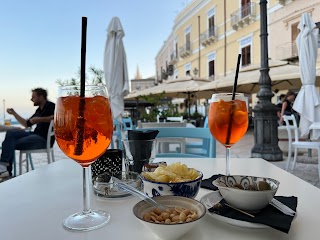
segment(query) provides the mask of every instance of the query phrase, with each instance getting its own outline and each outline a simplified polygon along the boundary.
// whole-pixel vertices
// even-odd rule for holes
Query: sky
[[[36,109],[30,100],[32,88],[41,87],[48,90],[48,99],[55,102],[58,86],[57,79],[66,80],[76,76],[80,65],[81,49],[81,19],[84,15],[88,19],[87,28],[86,65],[87,71],[90,66],[103,70],[103,56],[106,39],[106,30],[113,16],[119,17],[125,33],[123,40],[127,57],[128,72],[130,79],[134,78],[138,66],[142,77],[146,78],[155,75],[155,58],[163,43],[167,38],[172,30],[175,18],[178,14],[190,0],[104,0],[50,0],[46,1],[40,0],[12,0],[8,1],[1,1],[0,6],[0,98],[1,102],[0,109],[0,118],[2,118],[6,108],[13,108],[22,116],[26,118],[31,116]],[[10,117],[6,112],[6,117]]]

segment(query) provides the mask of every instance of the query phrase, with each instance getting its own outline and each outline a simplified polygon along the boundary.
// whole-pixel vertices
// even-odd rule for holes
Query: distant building
[[[154,76],[144,79],[143,80],[141,73],[140,75],[139,67],[137,67],[137,72],[136,70],[135,78],[133,79],[131,79],[131,92],[138,91],[155,86],[155,78]]]

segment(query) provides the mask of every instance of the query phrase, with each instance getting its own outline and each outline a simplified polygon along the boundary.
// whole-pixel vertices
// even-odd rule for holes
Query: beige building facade
[[[172,31],[167,41],[163,45],[155,59],[156,63],[156,81],[161,82],[162,75],[157,74],[168,65],[173,65],[173,75],[168,78],[182,78],[189,74],[197,77],[209,79],[213,81],[220,79],[227,75],[235,73],[238,54],[242,54],[241,64],[240,68],[252,65],[259,65],[261,56],[260,51],[260,11],[259,0],[193,0],[177,15],[173,25]],[[276,60],[283,60],[298,61],[293,48],[295,38],[297,34],[296,26],[300,19],[302,13],[309,12],[315,22],[320,22],[320,0],[270,0],[268,3],[269,58]],[[253,93],[252,100],[253,104],[257,101]],[[274,102],[278,101],[276,97],[272,101]]]

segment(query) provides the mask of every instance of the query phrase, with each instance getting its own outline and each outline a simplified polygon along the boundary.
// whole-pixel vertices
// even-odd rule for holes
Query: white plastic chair
[[[292,148],[294,148],[294,155],[293,164],[291,170],[293,170],[295,166],[297,157],[298,148],[311,149],[317,149],[318,151],[318,165],[319,177],[320,175],[320,142],[303,141],[299,141],[299,137],[297,124],[294,115],[290,115],[292,116],[284,116],[284,120],[286,124],[286,128],[288,132],[288,139],[289,143],[288,148],[288,159],[286,167],[286,170],[288,170],[290,165],[291,158],[292,152]],[[292,129],[294,132],[294,143],[292,140]]]
[[[55,161],[54,156],[53,145],[51,148],[51,137],[54,136],[53,124],[53,120],[51,120],[48,130],[47,140],[46,144],[46,148],[42,149],[22,150],[20,150],[19,161],[19,175],[21,175],[22,171],[22,163],[25,162],[26,162],[26,167],[27,173],[29,170],[29,161],[33,171],[33,165],[31,155],[33,153],[47,153],[48,164]],[[26,154],[26,157],[23,161],[23,154]]]

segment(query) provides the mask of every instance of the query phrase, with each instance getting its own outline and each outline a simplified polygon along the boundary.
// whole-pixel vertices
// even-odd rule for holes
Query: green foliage
[[[162,100],[166,97],[164,91],[163,93],[155,95],[151,94],[146,96],[140,96],[140,98],[148,102],[153,104],[154,106],[150,108],[150,110],[149,115],[145,110],[141,115],[141,119],[143,119],[147,121],[153,122],[157,121],[157,115],[164,118],[173,116],[177,117],[182,115],[177,111],[178,105],[176,104],[172,104],[172,102],[170,101],[165,102]],[[160,112],[159,109],[163,109]]]
[[[96,67],[93,66],[89,67],[89,71],[90,75],[86,74],[86,83],[89,84],[96,85],[105,84],[104,78],[104,74],[103,70],[95,68]],[[57,79],[56,82],[59,86],[72,85],[79,85],[80,83],[80,66],[76,75],[78,75],[77,76],[70,79],[63,80],[61,79]]]

